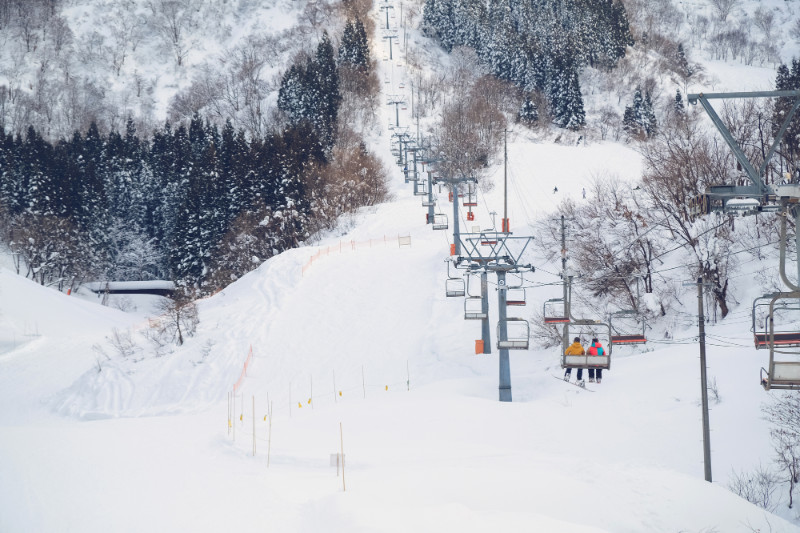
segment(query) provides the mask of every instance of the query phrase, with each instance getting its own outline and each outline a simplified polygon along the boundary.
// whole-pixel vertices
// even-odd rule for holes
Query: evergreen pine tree
[[[657,122],[650,93],[649,91],[646,91],[643,103],[642,104],[642,114],[641,118],[642,126],[647,136],[651,137],[655,135],[657,130]]]
[[[637,118],[637,114],[633,107],[629,105],[625,107],[622,124],[623,129],[628,135],[633,136],[639,135],[639,126]]]
[[[326,31],[324,32],[313,59],[308,59],[304,65],[293,64],[283,76],[278,96],[278,107],[286,113],[292,125],[296,126],[304,122],[309,122],[314,128],[318,138],[327,151],[334,145],[339,106],[341,101],[337,69],[332,45]]]
[[[324,146],[329,150],[335,142],[335,136],[339,106],[341,102],[341,98],[337,68],[333,48],[327,32],[323,32],[322,38],[317,48],[313,68],[315,76],[314,82],[318,90],[318,101],[314,103],[316,113],[313,122]]]
[[[680,89],[676,89],[676,94],[674,99],[673,108],[675,112],[681,115],[685,113],[685,107]]]
[[[529,125],[535,124],[538,120],[538,108],[531,98],[531,94],[528,94],[525,99],[518,113],[517,117],[519,121]]]
[[[570,58],[558,58],[554,63],[554,68],[550,75],[552,76],[549,82],[549,99],[554,123],[563,128],[577,130],[585,125],[585,114],[576,65]]]
[[[782,142],[783,150],[791,166],[797,166],[798,159],[800,159],[800,118],[796,112],[786,132]],[[776,90],[793,90],[800,89],[800,62],[796,59],[792,59],[791,71],[787,65],[782,64],[778,67],[776,77]],[[776,135],[794,103],[794,98],[780,97],[776,100],[773,115],[773,135]]]
[[[345,65],[365,73],[369,73],[370,63],[370,58],[366,32],[362,22],[356,16],[355,20],[349,20],[345,26],[338,53],[338,61],[340,65]]]

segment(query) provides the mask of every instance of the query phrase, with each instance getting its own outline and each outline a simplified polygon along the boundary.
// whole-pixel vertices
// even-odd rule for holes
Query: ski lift
[[[497,349],[512,349],[527,350],[529,346],[530,327],[528,322],[522,318],[510,317],[505,319],[507,338],[506,340],[500,340],[500,327],[502,323],[498,323],[497,330]]]
[[[569,323],[570,319],[567,315],[563,298],[553,298],[545,301],[543,305],[543,315],[545,324],[550,324]]]
[[[775,294],[767,294],[754,300],[752,312],[752,319],[755,349],[768,349],[771,341],[774,345],[785,346],[800,346],[800,332],[784,325],[800,318],[800,305],[791,306],[784,302],[776,302],[772,314],[773,328],[777,327],[770,338],[770,303]],[[782,325],[774,327],[775,321]]]
[[[429,199],[425,198],[427,199],[423,199],[421,205],[424,207],[428,207],[435,206],[435,199]]]
[[[432,224],[432,230],[448,230],[448,220],[447,215],[442,213],[437,213],[439,214],[434,214],[434,218]]]
[[[404,90],[405,86],[404,82],[400,82],[399,84],[399,88]]]
[[[517,288],[508,287],[506,297],[506,305],[511,306],[526,306],[526,295],[524,287],[515,287]]]
[[[428,196],[428,186],[426,181],[417,181],[416,191],[414,191],[414,195],[419,196]],[[427,206],[424,202],[422,206]]]
[[[592,338],[598,338],[604,349],[604,353],[602,356],[582,355],[567,355],[562,352],[561,363],[562,368],[606,369],[610,369],[611,356],[613,345],[610,341],[611,333],[609,324],[591,320],[573,320],[565,325],[564,330],[564,336],[569,342],[575,337],[581,338],[582,344],[590,343]]]
[[[454,276],[450,271],[452,261],[446,259],[447,267],[447,278],[445,283],[446,293],[446,297],[463,297],[466,293],[466,288],[465,281],[463,277]]]
[[[603,356],[581,355],[570,355],[562,354],[562,361],[561,368],[566,369],[576,368],[583,369],[602,369],[606,370],[610,368],[610,354],[605,352]]]
[[[464,316],[465,320],[482,320],[488,318],[488,313],[483,310],[483,304],[481,296],[467,296],[464,301]]]
[[[448,200],[449,202],[453,202],[454,195],[452,191],[449,191],[448,196]],[[459,193],[458,197],[461,198],[463,198],[463,193]]]
[[[465,296],[465,283],[463,278],[450,278],[450,277],[446,279],[445,288],[446,286],[446,297],[461,297]]]
[[[466,196],[460,195],[465,198],[463,202],[463,206],[468,207],[477,207],[477,199],[476,188],[475,184],[470,182],[468,185],[468,190]]]
[[[488,312],[483,310],[483,300],[479,290],[478,294],[474,294],[470,289],[474,281],[479,279],[476,274],[468,274],[466,278],[466,290],[464,307],[465,313],[464,318],[467,320],[482,320],[488,318]]]
[[[512,285],[508,285],[506,291],[506,306],[526,306],[526,292],[523,286],[523,280],[520,274],[520,284],[516,286]]]
[[[483,246],[493,246],[497,245],[498,241],[497,236],[497,232],[481,232],[480,237],[480,244]]]
[[[467,212],[467,216],[466,217],[468,221],[474,221],[474,214],[471,210]]]
[[[609,319],[609,323],[612,333],[610,339],[610,344],[643,344],[647,342],[645,333],[646,327],[646,323],[638,314],[635,310],[623,310],[612,313]],[[638,324],[641,320],[641,333],[634,332],[632,326],[626,329],[620,329],[620,321],[625,325],[630,325],[631,320]]]
[[[800,390],[800,332],[795,328],[792,332],[783,327],[780,332],[776,333],[776,317],[784,320],[793,316],[795,325],[800,301],[800,292],[780,292],[772,295],[769,302],[769,312],[766,318],[767,324],[763,339],[770,351],[769,369],[762,368],[760,376],[761,385],[767,390],[775,389],[792,390]],[[757,348],[759,342],[758,331],[755,331]]]
[[[582,344],[590,344],[591,338],[598,338],[604,349],[604,355],[600,356],[580,355],[567,355],[562,352],[561,363],[562,368],[609,369],[613,345],[610,341],[610,328],[608,324],[597,321],[584,319],[574,320],[564,325],[564,337],[571,342],[574,337],[579,337]]]

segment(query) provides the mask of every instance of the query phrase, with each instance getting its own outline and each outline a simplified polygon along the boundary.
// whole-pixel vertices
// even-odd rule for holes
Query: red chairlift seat
[[[643,344],[647,342],[647,340],[644,335],[611,335],[611,342],[615,344]]]
[[[782,346],[800,346],[800,333],[796,332],[789,333],[774,333],[774,344]],[[767,334],[754,334],[755,348],[769,348],[770,336],[767,332]]]

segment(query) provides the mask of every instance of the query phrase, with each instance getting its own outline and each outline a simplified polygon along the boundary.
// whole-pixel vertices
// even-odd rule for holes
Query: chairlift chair
[[[519,276],[519,285],[508,285],[506,291],[506,306],[526,306],[526,292],[523,286],[523,278],[521,273]]]
[[[421,203],[422,206],[425,207],[435,206],[435,199],[430,199],[424,198]]]
[[[510,317],[505,319],[507,338],[506,340],[500,340],[500,329],[501,323],[498,323],[497,330],[497,349],[510,349],[527,350],[529,347],[530,327],[528,321],[522,318]]]
[[[488,314],[483,311],[483,304],[481,296],[467,296],[464,301],[464,316],[465,320],[482,320],[487,318]]]
[[[493,246],[497,245],[498,241],[497,236],[497,232],[481,232],[480,237],[480,244],[483,246]]]
[[[423,180],[424,181],[417,181],[417,186],[415,192],[414,190],[414,195],[419,196],[428,196],[428,189],[427,182]],[[427,200],[423,200],[423,206],[427,206],[425,202]]]
[[[442,213],[437,213],[439,214],[434,214],[434,219],[432,225],[433,230],[448,230],[448,220],[447,215]]]
[[[567,316],[564,304],[564,298],[553,298],[545,301],[543,305],[543,312],[542,312],[545,324],[550,324],[569,323],[571,319]]]
[[[480,287],[480,280],[479,275],[472,273],[466,275],[466,290],[464,306],[465,313],[464,316],[465,320],[480,320],[488,318],[488,313],[484,312],[482,298],[478,289],[477,294],[470,290],[476,280],[477,280]]]
[[[446,297],[465,297],[465,283],[463,278],[450,278],[450,277],[445,280],[446,293]]]
[[[466,293],[466,288],[465,279],[461,276],[457,276],[451,273],[451,266],[453,262],[450,260],[446,260],[447,268],[447,278],[445,282],[446,292],[446,297],[463,297]]]
[[[797,313],[800,302],[800,292],[780,292],[772,295],[769,304],[769,313],[766,319],[767,325],[765,334],[765,341],[770,353],[768,368],[761,368],[760,381],[765,390],[777,389],[782,390],[800,390],[800,334],[797,330]],[[784,320],[794,315],[794,331],[788,331],[784,326],[780,333],[776,333],[776,318]],[[756,343],[758,348],[758,332],[756,331]]]
[[[475,189],[475,185],[473,183],[469,183],[467,192],[466,196],[462,195],[459,196],[464,196],[463,207],[477,207],[477,197]]]
[[[508,287],[506,294],[506,305],[511,306],[526,306],[526,295],[525,288],[521,287]]]
[[[564,334],[570,342],[575,337],[580,337],[587,352],[587,355],[567,355],[562,352],[561,361],[562,368],[609,369],[613,345],[610,341],[611,333],[609,324],[591,320],[573,320],[565,324]],[[591,339],[597,337],[604,349],[604,356],[592,356],[588,355]]]
[[[609,318],[609,324],[611,331],[610,344],[624,344],[628,345],[643,344],[647,342],[646,335],[646,323],[638,314],[635,310],[623,310],[612,313]],[[633,331],[632,326],[624,330],[620,325],[620,321],[624,325],[629,325],[631,319],[637,323],[641,321],[641,333]]]
[[[800,346],[800,332],[788,325],[787,322],[791,323],[792,318],[800,318],[800,306],[796,303],[792,306],[784,302],[777,301],[774,307],[772,324],[774,328],[772,343],[779,346]],[[776,293],[764,295],[754,300],[752,310],[752,320],[755,349],[769,349],[770,341],[770,302]],[[774,326],[776,321],[778,325]]]

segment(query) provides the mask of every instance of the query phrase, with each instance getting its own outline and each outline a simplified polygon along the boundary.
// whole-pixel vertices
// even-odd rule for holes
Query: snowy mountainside
[[[148,326],[141,315],[127,315],[62,295],[45,296],[44,289],[3,271],[0,275],[0,319],[5,335],[22,334],[38,323],[38,339],[0,354],[0,531],[264,531],[484,531],[491,527],[560,532],[798,531],[796,511],[781,506],[774,515],[734,495],[725,486],[734,471],[749,471],[773,454],[759,406],[769,397],[756,382],[765,358],[749,346],[747,298],[732,314],[734,321],[708,326],[709,337],[725,340],[708,344],[709,372],[720,393],[711,410],[713,484],[703,481],[699,370],[696,319],[682,314],[672,339],[653,338],[646,348],[614,348],[612,368],[588,392],[562,382],[558,348],[511,352],[512,403],[497,402],[498,354],[474,355],[479,326],[463,319],[463,299],[444,297],[445,261],[452,236],[424,225],[424,209],[399,170],[392,169],[392,187],[396,200],[358,213],[345,233],[276,256],[217,294],[199,303],[200,328],[184,345],[156,358],[138,335]],[[580,202],[594,175],[614,175],[634,181],[641,172],[641,159],[632,147],[601,142],[571,146],[531,142],[528,132],[509,133],[509,214],[513,231],[526,235],[538,217],[548,216],[565,196]],[[559,287],[557,269],[543,262],[535,240],[528,257],[537,267],[528,305],[518,315],[529,319]],[[502,215],[503,168],[497,164],[490,171],[491,192],[481,193],[474,221],[461,220],[464,227],[492,228]],[[130,330],[139,345],[136,358],[115,357],[98,367],[92,343],[107,346],[113,328]],[[497,307],[494,286],[490,290],[491,339],[496,340]],[[228,400],[252,346],[253,356],[231,406]],[[331,465],[331,456],[344,449],[346,473]],[[435,191],[441,212],[451,212],[446,191]],[[388,134],[374,141],[390,161]],[[394,109],[385,108],[380,121],[390,124]],[[684,289],[687,309],[694,305],[692,289]],[[410,236],[411,246],[401,244],[398,236]]]

